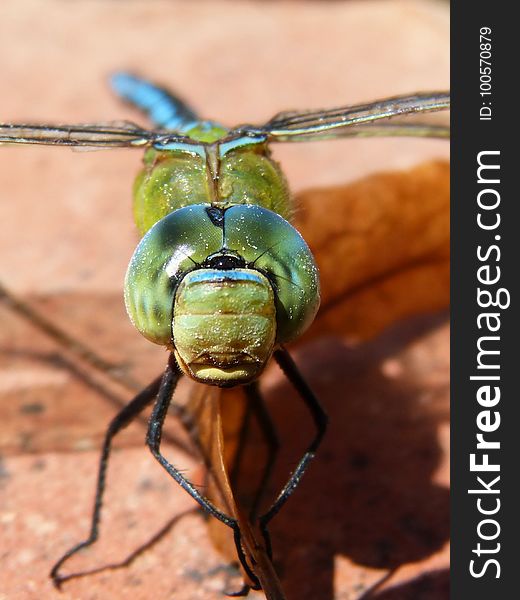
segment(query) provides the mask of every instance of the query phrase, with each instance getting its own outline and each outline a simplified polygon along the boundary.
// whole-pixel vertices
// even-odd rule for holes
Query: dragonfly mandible
[[[100,461],[90,537],[69,549],[52,568],[51,576],[57,586],[65,579],[60,569],[71,556],[97,540],[108,460],[114,436],[154,401],[146,439],[149,449],[169,475],[189,493],[205,511],[233,530],[237,556],[256,590],[262,585],[243,549],[242,533],[237,518],[222,511],[161,454],[162,425],[180,377],[186,376],[204,384],[221,387],[243,386],[247,397],[254,402],[262,401],[256,382],[271,358],[275,359],[307,407],[315,425],[315,435],[271,506],[256,519],[269,557],[273,555],[268,526],[296,488],[324,436],[327,424],[326,414],[284,346],[308,329],[319,307],[319,273],[308,245],[290,222],[292,209],[288,186],[280,166],[270,157],[269,144],[280,142],[307,141],[360,136],[391,136],[448,137],[447,127],[406,120],[410,115],[448,109],[449,95],[443,92],[418,93],[364,104],[317,111],[279,113],[263,126],[245,125],[229,129],[217,123],[200,119],[183,101],[160,87],[128,73],[118,73],[110,80],[115,93],[147,114],[155,128],[147,129],[130,123],[73,125],[0,124],[0,144],[36,144],[98,149],[117,148],[145,148],[144,165],[135,182],[133,208],[135,221],[142,238],[131,259],[124,283],[125,303],[129,317],[139,332],[151,341],[167,348],[170,353],[165,371],[116,415],[107,430]]]

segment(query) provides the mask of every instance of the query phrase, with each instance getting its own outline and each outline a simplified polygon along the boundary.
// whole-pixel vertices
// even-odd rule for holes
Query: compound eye
[[[236,205],[225,210],[224,245],[244,258],[249,268],[254,268],[267,276],[274,289],[277,319],[277,343],[285,343],[301,335],[313,321],[320,304],[318,269],[309,247],[299,233],[291,224],[276,213],[256,205]]]
[[[131,321],[144,337],[157,344],[171,347],[171,328],[175,290],[186,273],[201,266],[209,256],[218,254],[223,246],[223,237],[222,228],[214,224],[208,216],[207,210],[209,205],[190,205],[175,211],[158,221],[144,236],[135,251],[130,261],[125,278],[125,304]]]

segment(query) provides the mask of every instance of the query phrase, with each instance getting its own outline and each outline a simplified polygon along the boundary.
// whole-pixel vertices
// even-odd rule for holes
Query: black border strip
[[[458,0],[452,4],[452,370],[452,599],[497,600],[516,597],[520,572],[520,392],[516,377],[520,375],[520,353],[517,347],[520,330],[518,315],[520,268],[520,218],[515,210],[520,204],[515,185],[516,176],[520,171],[520,152],[517,120],[518,104],[512,86],[520,76],[517,61],[520,54],[513,40],[520,38],[517,19],[512,14],[514,3]],[[491,65],[491,95],[480,95],[488,89],[486,71],[480,72],[482,56]],[[493,471],[477,466],[472,472],[470,464],[473,453],[476,466],[487,461],[501,470]],[[490,58],[479,36],[489,28]],[[488,445],[487,449],[477,447],[479,433]],[[499,306],[484,306],[489,299],[496,300]],[[479,158],[484,167],[478,173]]]

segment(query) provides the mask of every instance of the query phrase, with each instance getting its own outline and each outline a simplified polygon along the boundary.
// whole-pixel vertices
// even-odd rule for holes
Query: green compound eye
[[[304,332],[313,321],[320,304],[318,270],[311,252],[303,238],[291,224],[277,214],[267,209],[253,205],[236,205],[225,211],[225,247],[234,251],[244,258],[249,267],[257,269],[266,275],[273,286],[275,294],[277,329],[276,341],[281,344],[294,339]]]
[[[319,305],[319,289],[318,272],[310,250],[298,232],[285,220],[274,212],[255,205],[235,205],[224,210],[206,203],[178,209],[157,222],[142,239],[129,264],[125,282],[125,300],[128,313],[136,328],[151,341],[175,349],[179,363],[185,372],[197,380],[216,385],[234,385],[251,380],[259,374],[269,359],[275,344],[285,343],[300,335],[311,324]],[[236,268],[216,268],[210,257],[232,255],[237,263]]]
[[[126,309],[131,320],[140,333],[152,342],[169,347],[172,347],[171,332],[175,289],[187,272],[201,265],[208,256],[218,251],[222,246],[222,231],[212,223],[207,214],[208,205],[192,205],[174,211],[156,223],[143,237],[130,260],[125,279],[124,290]]]

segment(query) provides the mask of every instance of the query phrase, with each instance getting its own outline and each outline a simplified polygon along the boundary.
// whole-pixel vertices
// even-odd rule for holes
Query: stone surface
[[[421,90],[447,88],[449,81],[447,5],[442,2],[383,1],[323,2],[202,1],[196,2],[141,0],[125,3],[77,0],[73,7],[59,0],[5,0],[0,7],[2,71],[1,121],[91,122],[141,118],[111,96],[104,79],[116,69],[130,69],[174,87],[204,115],[226,123],[263,122],[282,109],[328,107]],[[298,493],[273,527],[276,557],[288,600],[357,600],[380,581],[371,598],[382,600],[441,600],[447,597],[448,445],[448,333],[442,316],[412,320],[355,349],[336,339],[315,339],[295,356],[331,414],[331,431],[324,448]],[[66,567],[83,573],[124,559],[141,546],[150,544],[128,567],[89,574],[66,583],[61,595],[53,589],[47,575],[55,559],[87,533],[99,446],[109,418],[130,395],[72,358],[35,328],[0,305],[0,481],[0,600],[145,598],[182,600],[222,598],[222,589],[235,590],[240,582],[210,543],[201,515],[184,513],[193,503],[167,479],[143,447],[144,424],[136,424],[123,433],[111,471],[102,541]],[[146,383],[164,367],[165,352],[140,339],[125,319],[120,284],[136,239],[129,208],[130,187],[141,158],[139,151],[76,152],[55,148],[1,148],[0,170],[0,280],[78,338],[93,345],[102,357],[126,368],[138,380]],[[295,191],[354,180],[369,173],[405,167],[448,154],[445,142],[418,140],[349,140],[277,147],[275,151]],[[305,414],[285,401],[289,390],[273,369],[264,386],[288,447],[300,440]],[[201,478],[197,460],[172,444],[175,461]],[[290,456],[280,463],[277,481],[295,464]],[[153,536],[177,517],[171,528],[154,544]]]

